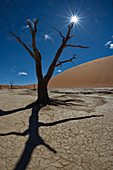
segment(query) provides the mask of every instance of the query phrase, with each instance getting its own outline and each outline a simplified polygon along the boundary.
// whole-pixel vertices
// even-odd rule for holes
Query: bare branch
[[[28,46],[32,48],[32,44],[28,44],[30,45]]]
[[[31,32],[33,32],[33,29],[29,21],[27,20],[25,20],[28,25],[29,25]]]
[[[66,44],[70,38],[70,33],[73,26],[73,22],[70,27],[69,25],[68,27],[68,31],[66,35],[66,38],[63,38],[65,37],[61,34],[62,33],[57,30],[60,34],[63,39],[63,41],[61,45],[56,53],[56,54],[47,72],[47,73],[44,78],[46,81],[47,83],[49,81],[53,73],[57,62],[63,50],[66,46]]]
[[[29,26],[32,33],[36,34],[37,30],[37,25],[39,18],[39,16],[36,21],[32,21],[34,25],[34,31],[33,29],[30,22],[27,20],[25,20]]]
[[[25,43],[22,42],[20,38],[16,36],[13,32],[8,32],[11,34],[19,41],[19,43],[23,45],[24,47],[35,60],[37,59],[35,57],[31,50],[27,47]]]
[[[57,68],[58,66],[62,67],[62,64],[68,62],[72,62],[74,64],[72,61],[73,59],[77,59],[76,58],[74,53],[73,57],[68,60],[62,61],[58,61],[60,62],[55,65]]]
[[[34,54],[36,55],[36,44],[35,37],[37,30],[37,25],[39,18],[39,16],[36,21],[32,22],[34,23],[34,30],[31,25],[31,24],[27,19],[26,21],[30,28],[32,36],[32,46]]]
[[[67,40],[71,39],[70,38],[70,33],[72,28],[74,24],[73,22],[70,27],[70,25],[68,25],[68,31],[66,37]]]
[[[39,20],[39,16],[36,21],[32,23],[34,23],[34,26],[35,30],[34,30],[36,34],[37,30],[37,24]]]
[[[76,45],[78,46],[69,44],[64,46],[67,47],[74,47],[85,48],[86,49],[90,47],[85,47],[80,45]]]
[[[76,35],[71,35],[73,36],[69,37],[70,40],[72,38]]]
[[[26,21],[28,25],[30,28],[31,33],[32,37],[32,41],[31,45],[28,46],[32,47],[33,51],[33,52],[27,47],[25,43],[23,43],[21,39],[14,34],[15,33],[9,32],[20,42],[18,43],[22,44],[25,48],[30,54],[34,59],[36,62],[36,71],[37,77],[39,81],[42,80],[43,77],[42,72],[42,68],[41,59],[42,59],[40,51],[38,50],[36,46],[36,42],[35,38],[37,30],[37,25],[39,18],[39,16],[36,21],[33,22],[34,26],[32,26],[31,22],[27,20]]]
[[[59,32],[60,35],[63,39],[64,42],[65,38],[59,30],[54,27],[52,28],[54,29],[58,32]]]

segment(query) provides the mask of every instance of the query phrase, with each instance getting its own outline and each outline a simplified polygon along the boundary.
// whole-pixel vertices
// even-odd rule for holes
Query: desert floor
[[[35,118],[33,121],[33,109],[29,109],[23,108],[27,105],[35,101],[37,97],[37,93],[36,90],[30,89],[0,89],[0,158],[0,169],[3,170],[23,169],[32,170],[113,170],[113,88],[90,88],[88,89],[50,89],[49,93],[52,99],[53,98],[65,101],[66,104],[57,106],[48,105],[42,108],[37,115],[40,117],[37,117],[38,122],[35,122]],[[37,134],[33,132],[37,129]],[[36,129],[33,131],[34,126]]]

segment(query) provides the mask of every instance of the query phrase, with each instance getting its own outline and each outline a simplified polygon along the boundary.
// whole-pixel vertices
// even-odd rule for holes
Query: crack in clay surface
[[[46,170],[112,170],[113,168],[113,94],[106,93],[112,89],[102,89],[104,93],[98,93],[101,89],[91,89],[95,94],[82,93],[83,91],[88,92],[83,89],[65,90],[60,89],[58,94],[50,91],[50,96],[54,98],[58,98],[62,100],[72,100],[68,102],[69,106],[61,105],[56,107],[54,106],[47,106],[41,109],[39,113],[39,121],[48,124],[46,123],[58,122],[54,125],[50,126],[41,126],[39,129],[39,134],[44,141],[57,151],[56,155],[42,145],[37,146],[34,150],[30,161],[26,169],[29,170],[35,169],[42,170],[48,169]],[[7,170],[13,170],[21,156],[28,138],[28,134],[27,136],[6,135],[7,136],[0,136],[0,169]],[[0,89],[0,109],[5,110],[11,110],[19,108],[27,105],[32,102],[36,100],[36,95],[33,90],[32,95],[30,95],[27,90],[28,95],[20,95],[20,93],[24,93],[24,89],[13,89],[13,92],[9,90],[5,89]],[[0,134],[5,134],[11,132],[16,132],[21,133],[28,129],[29,125],[29,118],[31,115],[31,109],[12,114],[6,116],[0,117]],[[94,115],[105,115],[102,117],[95,117],[77,120],[78,119],[73,120],[72,118],[76,118]],[[58,121],[66,119],[71,119],[62,123]],[[72,94],[61,94],[60,91],[63,92],[74,93]],[[76,94],[76,92],[80,92],[80,94]]]

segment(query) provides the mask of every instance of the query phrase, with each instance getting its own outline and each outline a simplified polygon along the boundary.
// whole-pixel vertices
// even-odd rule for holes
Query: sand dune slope
[[[102,58],[85,63],[67,70],[60,74],[52,78],[49,83],[48,87],[51,88],[64,88],[89,87],[113,87],[113,55],[111,56]]]

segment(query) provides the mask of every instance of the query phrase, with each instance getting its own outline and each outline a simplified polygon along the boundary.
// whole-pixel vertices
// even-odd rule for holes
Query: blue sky
[[[79,18],[79,23],[73,27],[72,32],[76,36],[69,43],[77,45],[89,46],[89,49],[73,48],[66,48],[63,52],[60,58],[60,61],[68,59],[74,56],[72,55],[77,53],[77,59],[74,61],[75,65],[71,63],[67,63],[60,67],[56,67],[55,71],[53,76],[54,76],[66,70],[79,64],[103,57],[113,55],[113,0],[49,0],[0,0],[0,84],[9,84],[13,80],[15,84],[20,84],[18,85],[27,84],[32,84],[37,82],[35,71],[35,62],[22,45],[7,32],[11,31],[21,38],[22,41],[29,45],[31,42],[31,36],[29,28],[26,23],[24,19],[35,20],[39,16],[38,30],[36,38],[37,43],[37,47],[40,51],[42,55],[43,74],[45,74],[51,62],[54,57],[56,52],[62,41],[62,40],[58,33],[51,27],[55,27],[61,31],[63,35],[66,35],[67,29],[67,24],[69,24],[69,17],[73,14],[78,14]]]

